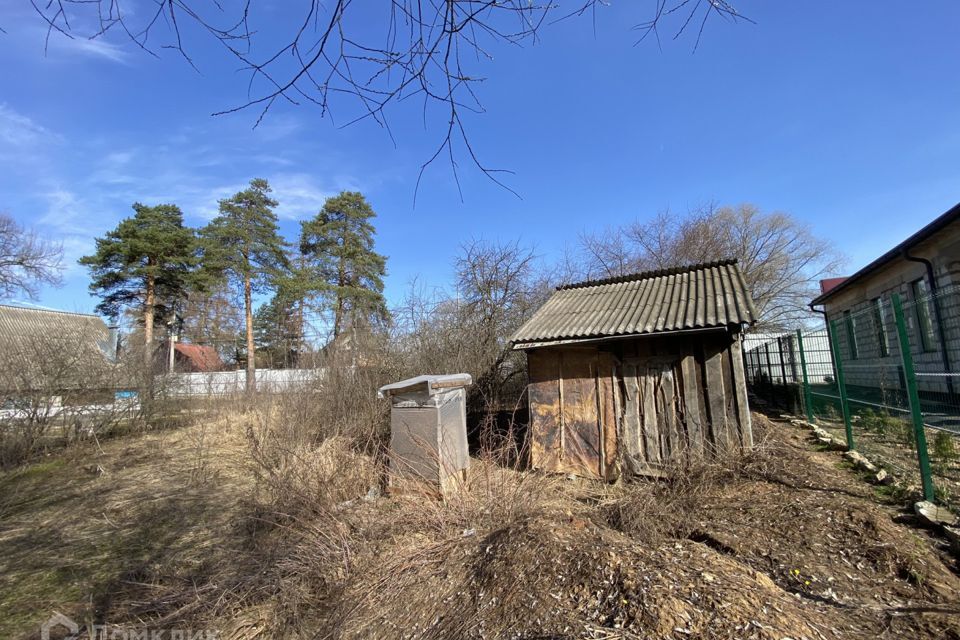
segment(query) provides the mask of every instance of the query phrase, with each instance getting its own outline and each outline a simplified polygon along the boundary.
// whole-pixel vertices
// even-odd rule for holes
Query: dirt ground
[[[676,469],[667,481],[608,486],[517,472],[477,460],[468,487],[445,504],[410,493],[392,497],[338,497],[327,510],[278,514],[267,488],[254,478],[242,426],[219,423],[133,437],[73,450],[0,476],[0,637],[38,637],[38,625],[55,610],[84,623],[155,629],[213,629],[229,640],[281,637],[538,638],[960,638],[960,580],[957,560],[941,540],[915,525],[907,509],[887,501],[843,464],[839,453],[818,451],[804,430],[754,414],[758,450],[740,458]]]
[[[902,427],[882,434],[864,429],[860,422],[854,422],[853,429],[856,447],[875,464],[883,468],[896,477],[902,485],[919,494],[920,481],[916,449],[911,440],[905,437],[904,429],[911,429],[909,422],[904,422]],[[960,437],[950,434],[953,443],[950,449],[950,458],[939,455],[934,443],[944,433],[928,427],[925,431],[936,495],[941,502],[954,508],[960,507],[960,456],[956,452],[960,447]],[[845,429],[842,419],[817,416],[818,425],[832,434],[836,439],[846,442]]]

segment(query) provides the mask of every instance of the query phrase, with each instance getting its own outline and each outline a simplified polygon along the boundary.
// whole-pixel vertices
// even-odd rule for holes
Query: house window
[[[889,343],[882,300],[879,297],[872,300],[873,318],[875,327],[876,337],[879,347],[880,357],[886,357],[890,355],[889,348]]]
[[[858,358],[858,348],[856,332],[856,320],[851,314],[849,310],[843,312],[844,321],[846,329],[846,335],[850,358],[854,360]]]
[[[935,350],[933,325],[930,314],[930,305],[932,300],[929,296],[929,291],[927,283],[924,279],[919,279],[911,282],[911,287],[914,304],[914,309],[921,346],[924,352],[931,352]]]

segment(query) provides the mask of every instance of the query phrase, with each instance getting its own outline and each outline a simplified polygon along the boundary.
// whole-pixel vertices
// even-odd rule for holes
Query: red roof
[[[203,372],[218,371],[223,369],[223,363],[217,351],[211,346],[181,343],[175,343],[174,350],[188,360],[193,371]]]
[[[847,277],[839,277],[835,278],[831,278],[825,279],[820,280],[820,284],[821,294],[822,295],[827,293],[847,280]]]

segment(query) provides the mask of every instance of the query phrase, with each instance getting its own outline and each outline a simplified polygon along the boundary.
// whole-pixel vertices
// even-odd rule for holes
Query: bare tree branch
[[[808,303],[816,296],[819,279],[835,274],[842,264],[842,257],[829,242],[814,236],[807,225],[782,212],[764,213],[753,205],[743,204],[733,207],[718,207],[711,204],[680,216],[665,210],[646,222],[638,221],[621,229],[610,229],[597,235],[581,235],[581,247],[588,265],[588,277],[618,276],[649,269],[657,269],[731,258],[737,259],[761,317],[761,326],[769,329],[793,326],[809,317]]]
[[[559,20],[590,14],[595,18],[597,6],[607,4],[602,0],[580,0],[564,13],[565,2],[540,0],[391,0],[378,16],[352,0],[303,0],[297,5],[302,14],[289,36],[270,46],[266,54],[252,54],[256,30],[251,28],[252,0],[246,0],[231,8],[199,0],[147,0],[149,10],[127,11],[128,0],[30,0],[47,27],[47,41],[52,35],[97,39],[117,31],[137,47],[156,55],[149,41],[154,32],[163,42],[159,48],[175,50],[193,67],[197,68],[187,46],[196,31],[216,40],[249,73],[247,99],[213,114],[220,115],[255,110],[257,127],[279,100],[298,105],[306,101],[320,107],[322,115],[333,117],[334,106],[353,110],[346,125],[370,118],[391,134],[386,112],[394,104],[416,96],[424,100],[424,120],[441,117],[445,123],[437,149],[419,170],[418,185],[426,169],[440,158],[448,159],[459,189],[458,156],[465,153],[471,164],[494,182],[517,195],[499,177],[504,172],[481,163],[468,134],[462,114],[484,112],[474,87],[485,79],[474,68],[492,58],[488,50],[496,43],[515,45],[536,41],[549,16],[559,12]],[[652,0],[654,13],[634,27],[642,33],[638,42],[653,33],[659,42],[658,28],[669,22],[678,23],[673,38],[677,39],[693,24],[698,25],[694,49],[698,48],[707,20],[714,16],[733,21],[746,20],[727,0]],[[383,35],[376,37],[372,24],[381,27]]]
[[[22,294],[32,299],[36,298],[39,286],[43,284],[59,285],[61,281],[62,265],[62,245],[41,239],[33,230],[22,227],[7,214],[0,214],[0,300]]]

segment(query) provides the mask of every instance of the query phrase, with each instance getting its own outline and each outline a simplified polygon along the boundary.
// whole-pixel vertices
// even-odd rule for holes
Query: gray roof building
[[[115,338],[103,320],[93,315],[7,305],[0,305],[0,390],[8,392],[17,391],[58,391],[83,388],[110,374],[115,356]]]
[[[668,464],[687,457],[752,446],[753,440],[740,344],[742,330],[757,321],[757,312],[735,260],[709,263],[562,286],[513,337],[514,348],[527,352],[530,456],[533,468],[590,478],[613,480],[622,474],[661,475]]]
[[[512,337],[515,350],[550,344],[625,336],[737,326],[756,322],[758,315],[735,259],[704,264],[641,273],[621,277],[583,282],[560,287],[542,307]]]

